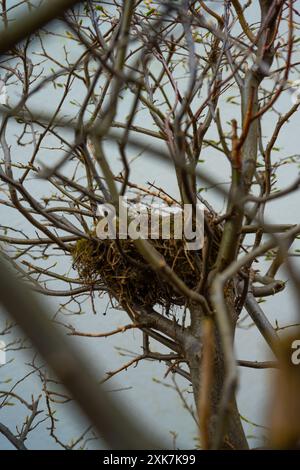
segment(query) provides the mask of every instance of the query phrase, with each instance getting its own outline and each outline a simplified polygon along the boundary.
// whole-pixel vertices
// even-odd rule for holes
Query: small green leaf
[[[148,11],[146,14],[146,15],[148,18],[151,14],[152,16],[152,12],[153,13],[157,10],[154,8],[152,8],[149,10]]]

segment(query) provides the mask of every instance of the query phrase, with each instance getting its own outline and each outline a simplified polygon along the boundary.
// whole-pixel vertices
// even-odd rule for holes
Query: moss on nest
[[[168,311],[175,306],[183,306],[186,299],[149,267],[145,265],[143,258],[137,250],[133,241],[129,239],[121,240],[98,240],[92,239],[81,239],[77,241],[72,250],[74,265],[83,281],[88,285],[100,284],[114,297],[121,303],[149,306],[160,305]],[[179,277],[192,289],[196,288],[200,278],[202,263],[202,251],[197,252],[184,250],[184,241],[171,239],[160,239],[156,240],[149,240]],[[220,237],[220,228],[212,227],[214,236],[209,250],[208,267],[213,265],[216,258]]]

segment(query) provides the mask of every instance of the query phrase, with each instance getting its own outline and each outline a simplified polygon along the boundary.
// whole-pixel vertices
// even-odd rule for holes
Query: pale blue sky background
[[[179,397],[176,392],[157,383],[157,380],[170,385],[170,380],[164,379],[165,367],[154,362],[144,362],[123,372],[108,383],[111,390],[126,388],[121,392],[112,392],[130,408],[133,416],[140,420],[158,436],[167,441],[172,447],[172,431],[178,433],[177,444],[178,448],[192,448],[197,432],[193,419],[183,407]],[[266,410],[266,400],[267,392],[272,386],[271,380],[273,372],[240,368],[238,402],[241,414],[247,419],[260,425],[265,425],[267,421]],[[141,351],[140,333],[136,331],[129,331],[121,335],[105,339],[72,338],[88,356],[97,370],[99,362],[106,371],[116,369],[130,358],[121,355],[117,347],[133,351],[138,355]],[[85,303],[84,314],[63,318],[66,323],[70,322],[79,330],[94,332],[108,331],[128,322],[123,312],[108,308],[107,315],[102,315],[107,306],[107,298],[96,300],[97,315],[93,314],[89,302]],[[143,185],[150,181],[165,188],[170,193],[175,195],[177,191],[175,175],[171,167],[163,163],[153,163],[150,153],[133,160],[131,180]],[[260,335],[254,328],[238,328],[236,338],[237,359],[252,360],[266,360],[272,357]],[[281,326],[297,319],[297,306],[293,299],[291,286],[288,282],[285,291],[267,300],[263,307],[273,325],[277,320]],[[270,221],[274,223],[299,223],[299,195],[293,194],[281,200],[269,204],[267,212]],[[57,407],[61,419],[57,432],[65,442],[81,433],[84,419],[72,404]],[[19,378],[23,377],[26,370],[30,370],[25,364],[29,358],[26,353],[7,352],[7,358],[15,361],[0,369],[0,389],[10,386],[4,382],[10,379],[14,382]],[[202,167],[222,183],[229,182],[229,167],[224,157],[211,149],[206,149],[201,157],[206,160]],[[278,159],[298,152],[299,113],[293,119],[283,133],[277,146],[280,147]],[[31,101],[35,109],[49,110],[53,109],[62,92],[53,88],[52,83]],[[50,439],[43,423],[30,436],[26,443],[29,449],[56,448],[54,441]],[[21,417],[27,413],[24,407],[18,405],[0,410],[0,421],[12,428],[21,423]],[[1,206],[1,223],[19,229],[25,227],[28,234],[34,235],[34,231],[26,225],[19,214]],[[28,154],[26,148],[17,148],[15,141],[17,124],[10,124],[8,137],[15,160],[26,161]],[[245,428],[251,447],[260,446],[263,429],[244,422]],[[297,165],[281,167],[279,185],[283,186],[294,180],[298,172]],[[63,59],[63,44],[69,44],[68,40],[49,37],[47,46],[57,58]],[[22,393],[29,398],[32,393],[39,393],[40,381],[32,375],[21,386]],[[223,98],[222,117],[224,123],[230,121],[239,108],[226,104],[226,94]],[[45,182],[33,178],[27,187],[36,195],[45,193]],[[223,200],[211,191],[202,193],[211,203],[220,210],[224,209]],[[109,152],[113,169],[122,169],[115,147],[110,144]],[[52,164],[62,154],[44,149],[40,158]],[[275,117],[269,117],[263,121],[263,132],[267,139],[273,130]],[[124,119],[128,110],[128,102],[122,100],[120,105],[118,119]],[[68,268],[69,260],[60,258],[55,269],[64,273]],[[286,95],[277,107],[282,111],[291,107],[290,96]],[[58,308],[60,299],[48,298],[44,300],[53,312]],[[147,126],[149,120],[142,111],[137,117],[136,123]],[[12,445],[0,434],[0,449],[9,449]],[[9,90],[10,105],[15,102],[17,90],[13,86]],[[82,90],[77,87],[72,90],[73,97],[80,102]],[[188,388],[188,383],[179,378],[177,383],[184,388]],[[52,281],[51,288],[63,288],[61,284]],[[54,139],[50,137],[47,141],[48,145],[55,145]],[[101,446],[101,443],[90,443],[89,448]],[[74,112],[74,106],[69,105],[68,112]],[[132,149],[132,157],[136,157],[137,152]],[[282,271],[281,278],[286,279],[286,274]],[[5,314],[3,313],[0,324],[4,322]],[[243,324],[249,325],[249,318]],[[74,55],[78,54],[78,50],[73,50]],[[207,137],[215,138],[213,133]]]

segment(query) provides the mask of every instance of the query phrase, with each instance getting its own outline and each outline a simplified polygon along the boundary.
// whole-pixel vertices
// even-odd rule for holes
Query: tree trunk
[[[202,313],[193,308],[191,313],[192,319],[192,323],[191,328],[195,336],[195,341],[186,345],[185,349],[190,371],[191,381],[193,389],[195,403],[198,410],[199,399],[199,394],[201,387],[201,371],[202,349],[202,343],[201,336],[202,332],[201,323]],[[217,415],[222,394],[225,372],[223,356],[220,341],[217,331],[215,329],[215,349],[214,360],[213,383],[211,390],[210,405],[210,415],[208,431],[210,444],[212,442],[216,429],[217,419]],[[226,425],[226,433],[221,448],[229,450],[232,449],[248,449],[248,445],[242,425],[235,398],[231,406]],[[195,315],[197,315],[197,321],[198,325],[195,325]],[[203,410],[199,410],[199,414]]]

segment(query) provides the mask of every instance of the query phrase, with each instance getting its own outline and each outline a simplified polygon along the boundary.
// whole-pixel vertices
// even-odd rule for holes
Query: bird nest
[[[72,250],[74,265],[78,272],[80,277],[86,285],[102,287],[121,304],[149,306],[160,305],[168,312],[176,306],[185,305],[186,300],[184,296],[178,292],[164,279],[146,263],[131,239],[101,240],[91,236],[91,239],[81,239],[77,241]],[[187,286],[191,289],[196,289],[200,281],[203,262],[203,250],[195,251],[186,250],[184,240],[172,239],[158,239],[149,241],[164,258],[166,262]],[[210,214],[206,214],[206,220],[209,224],[209,233],[205,234],[209,239],[206,262],[206,266],[209,270],[215,262],[218,251],[221,235],[221,228],[212,223]]]

